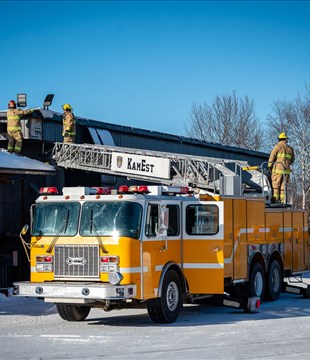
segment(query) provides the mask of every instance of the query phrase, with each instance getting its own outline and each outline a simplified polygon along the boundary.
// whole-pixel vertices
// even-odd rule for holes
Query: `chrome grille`
[[[55,258],[54,256],[55,264],[55,277],[61,278],[65,277],[72,278],[99,278],[99,247],[96,245],[55,245]]]

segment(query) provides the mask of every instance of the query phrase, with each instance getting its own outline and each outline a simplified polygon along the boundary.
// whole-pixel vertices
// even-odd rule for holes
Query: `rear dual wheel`
[[[266,297],[267,300],[271,300],[272,301],[277,300],[280,296],[282,285],[283,278],[282,277],[282,270],[280,265],[278,261],[277,260],[273,260],[269,268],[267,276]]]
[[[282,270],[280,265],[277,260],[273,260],[270,265],[266,277],[262,265],[259,263],[255,263],[250,273],[249,281],[248,286],[248,295],[251,297],[256,296],[262,299],[273,300],[271,301],[277,300],[280,296],[282,285],[283,278],[282,277]]]
[[[260,297],[261,299],[264,297],[265,289],[265,274],[262,265],[258,262],[256,263],[255,263],[251,270],[249,278],[248,289],[248,293],[249,297]]]

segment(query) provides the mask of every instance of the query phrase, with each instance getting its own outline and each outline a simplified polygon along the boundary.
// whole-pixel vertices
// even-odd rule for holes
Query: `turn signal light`
[[[36,257],[36,262],[40,262],[51,263],[53,262],[53,257],[51,256],[47,256],[39,255],[37,256]]]
[[[52,272],[53,270],[53,256],[39,255],[37,255],[36,258],[36,271],[39,272]]]
[[[112,263],[119,264],[120,259],[119,256],[102,256],[100,259],[101,263]]]

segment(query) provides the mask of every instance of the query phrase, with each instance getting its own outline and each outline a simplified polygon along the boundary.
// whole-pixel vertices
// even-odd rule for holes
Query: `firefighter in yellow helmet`
[[[21,123],[21,117],[24,115],[28,115],[33,113],[34,109],[25,110],[17,109],[16,104],[14,100],[10,100],[8,104],[7,119],[7,123],[8,145],[7,150],[11,153],[20,154],[22,149],[23,137]]]
[[[285,132],[282,132],[278,137],[278,142],[275,146],[271,152],[268,162],[268,169],[271,170],[271,174],[273,193],[273,202],[285,203],[285,185],[288,185],[291,170],[290,167],[295,160],[294,149],[287,144],[288,138]]]
[[[62,107],[64,111],[63,116],[63,130],[62,134],[64,143],[73,143],[75,140],[76,130],[76,126],[73,112],[72,111],[72,107],[68,104],[64,104]]]

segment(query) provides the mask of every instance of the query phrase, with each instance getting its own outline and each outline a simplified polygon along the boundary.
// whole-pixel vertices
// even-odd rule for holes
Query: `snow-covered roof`
[[[54,174],[56,170],[55,170],[54,166],[35,160],[29,158],[24,156],[20,156],[13,154],[11,154],[4,149],[0,149],[0,173],[23,174],[32,174],[41,175]]]

